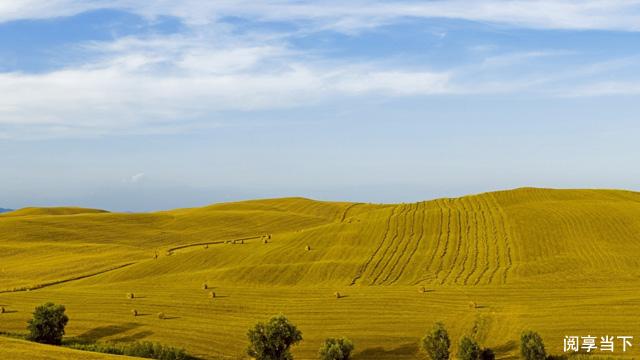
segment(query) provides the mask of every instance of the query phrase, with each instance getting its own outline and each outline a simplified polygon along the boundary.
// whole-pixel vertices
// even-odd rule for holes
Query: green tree
[[[533,331],[526,331],[521,334],[520,349],[521,357],[526,360],[544,360],[546,357],[546,353],[543,341],[539,334]]]
[[[349,339],[345,338],[327,338],[321,347],[319,352],[319,356],[320,360],[349,360],[354,347],[353,343]]]
[[[67,324],[69,319],[65,313],[66,308],[62,305],[57,305],[50,302],[36,307],[33,313],[33,318],[28,321],[28,329],[30,333],[27,339],[41,343],[58,345],[61,344],[62,338],[65,333],[64,329]]]
[[[450,346],[450,339],[446,330],[442,323],[438,322],[434,326],[430,332],[422,339],[422,348],[432,360],[445,360],[449,359],[450,354],[449,350]]]
[[[458,350],[458,359],[463,360],[480,360],[481,354],[481,349],[477,342],[467,336],[463,336],[460,340]]]
[[[247,334],[250,344],[247,350],[248,354],[258,360],[289,360],[293,358],[289,350],[291,346],[296,344],[302,340],[302,333],[292,324],[288,320],[284,315],[279,315],[271,318],[267,323],[258,322]]]

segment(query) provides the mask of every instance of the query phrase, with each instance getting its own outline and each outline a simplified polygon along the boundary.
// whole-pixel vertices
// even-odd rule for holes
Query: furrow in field
[[[438,264],[435,272],[436,276],[436,282],[439,277],[441,272],[443,271],[445,259],[447,255],[449,243],[451,235],[452,219],[452,209],[449,202],[451,200],[447,200],[445,207],[446,213],[445,217],[447,226],[446,227],[446,232],[443,236],[444,242],[440,242],[444,245],[442,246],[442,250],[439,255]]]
[[[466,216],[463,209],[459,206],[459,202],[458,198],[455,202],[456,206],[457,226],[458,226],[457,231],[454,231],[454,236],[453,236],[456,240],[456,247],[453,253],[453,258],[451,262],[448,270],[443,278],[440,282],[441,285],[446,283],[449,278],[454,272],[456,268],[456,265],[460,256],[462,242],[464,241],[463,236],[463,215]]]
[[[484,261],[481,272],[474,282],[474,285],[478,285],[481,283],[482,279],[489,270],[490,262],[490,256],[489,235],[487,223],[487,215],[485,209],[484,209],[480,200],[478,202],[480,212],[482,231],[482,243],[484,250],[483,255]]]
[[[384,266],[382,264],[387,257],[390,249],[393,245],[397,238],[400,230],[400,224],[401,220],[404,216],[406,210],[406,206],[400,204],[400,209],[397,213],[393,220],[395,220],[391,226],[392,230],[392,234],[385,243],[381,253],[380,251],[377,261],[375,261],[374,265],[368,278],[372,279],[368,282],[371,284],[375,284],[378,277]]]
[[[386,277],[382,276],[387,276],[394,258],[398,255],[399,246],[402,241],[407,234],[407,222],[410,215],[413,204],[409,204],[411,205],[406,206],[407,210],[399,220],[398,225],[398,231],[392,242],[389,245],[390,252],[387,253],[385,257],[386,260],[383,265],[380,269],[378,276],[374,279],[374,283],[377,284],[382,285]]]
[[[471,247],[471,217],[473,216],[472,211],[470,211],[464,203],[468,200],[465,198],[461,198],[460,202],[465,221],[464,241],[466,245],[464,254],[463,258],[461,262],[460,270],[457,274],[453,282],[453,283],[458,284],[461,276],[463,275],[467,266],[467,262],[469,261],[469,254],[471,250],[470,245]]]
[[[418,217],[417,221],[418,233],[417,231],[416,241],[413,242],[413,246],[414,245],[402,267],[397,275],[393,280],[392,283],[396,283],[404,272],[406,268],[412,261],[420,245],[424,238],[424,228],[426,213],[426,205],[422,202],[422,211],[419,211],[419,215],[420,213],[422,217]]]
[[[414,241],[415,233],[415,229],[416,215],[421,204],[417,203],[412,205],[413,209],[407,216],[408,220],[410,217],[410,228],[409,235],[404,237],[400,239],[398,246],[402,248],[397,252],[396,259],[385,277],[382,282],[386,284],[390,284],[394,282],[392,279],[398,279],[402,274],[401,269],[405,263],[401,262],[402,258],[407,254],[407,250],[410,244]],[[393,274],[398,271],[397,276]]]
[[[390,232],[391,226],[391,222],[396,213],[397,207],[393,207],[390,215],[387,219],[385,223],[385,227],[383,236],[381,240],[378,244],[375,249],[365,263],[363,264],[358,272],[351,281],[351,285],[355,285],[357,282],[367,271],[372,262],[378,253],[383,247],[388,238]]]
[[[494,258],[495,264],[489,274],[487,283],[490,284],[494,283],[495,277],[501,267],[501,260],[504,257],[501,252],[500,240],[501,236],[496,222],[497,218],[495,215],[495,209],[494,205],[487,200],[486,196],[482,196],[481,199],[485,205],[488,213],[491,238],[492,238],[491,243],[493,247]]]
[[[426,271],[429,272],[434,264],[434,261],[437,255],[441,240],[442,235],[444,231],[444,220],[445,222],[444,213],[444,209],[440,203],[440,200],[435,200],[434,203],[438,206],[439,212],[439,218],[438,229],[435,243],[433,247],[433,250],[428,258],[428,262],[426,266]]]
[[[472,223],[473,235],[470,239],[473,243],[472,260],[469,269],[469,271],[465,277],[463,282],[464,286],[468,284],[470,279],[473,275],[478,269],[479,245],[479,234],[478,215],[473,203],[470,198],[469,202],[473,219]]]

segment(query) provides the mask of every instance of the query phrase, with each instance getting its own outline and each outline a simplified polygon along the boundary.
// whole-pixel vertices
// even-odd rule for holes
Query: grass
[[[522,329],[534,329],[542,335],[550,353],[561,353],[564,335],[638,335],[640,298],[636,291],[640,281],[640,194],[626,191],[521,189],[449,199],[442,199],[412,204],[385,205],[320,202],[297,198],[252,201],[144,214],[81,212],[72,214],[39,212],[22,215],[0,215],[0,287],[7,289],[55,283],[32,291],[0,293],[0,305],[13,311],[0,315],[2,331],[21,331],[35,306],[48,300],[66,305],[70,320],[67,335],[95,341],[133,342],[152,341],[185,348],[188,353],[204,359],[244,358],[247,329],[257,321],[282,312],[303,332],[304,341],[292,351],[300,359],[314,358],[324,338],[348,336],[355,344],[354,359],[418,359],[418,341],[435,321],[443,321],[454,339],[471,332],[485,346],[495,348],[498,359],[517,356],[517,340]],[[131,316],[131,302],[122,295],[134,291],[137,317]],[[225,241],[244,238],[244,246],[231,246]],[[634,347],[629,353],[616,355],[639,356]],[[208,290],[203,292],[202,279],[207,279]],[[208,291],[215,291],[216,299],[212,302]],[[272,235],[264,245],[264,234]],[[164,321],[155,314],[166,313]],[[172,256],[163,255],[172,248]]]

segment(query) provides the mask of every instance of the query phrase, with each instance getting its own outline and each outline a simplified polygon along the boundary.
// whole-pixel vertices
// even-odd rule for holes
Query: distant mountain
[[[9,212],[14,210],[10,209],[0,208],[0,213]]]

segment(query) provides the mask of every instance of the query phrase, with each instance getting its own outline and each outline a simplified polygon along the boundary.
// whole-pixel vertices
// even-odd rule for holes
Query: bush
[[[27,339],[41,343],[59,345],[65,332],[64,328],[67,324],[69,319],[65,313],[66,308],[62,305],[57,305],[49,302],[35,308],[32,319],[28,321],[28,329],[30,333]]]
[[[533,331],[526,331],[521,334],[520,349],[521,357],[526,360],[545,360],[546,356],[546,352],[544,346],[543,341],[539,334]]]
[[[458,350],[458,359],[463,360],[480,360],[481,355],[481,351],[480,347],[477,342],[470,338],[465,336],[460,339]]]
[[[288,360],[292,359],[289,348],[302,340],[302,333],[292,324],[288,320],[284,315],[278,315],[270,319],[266,324],[261,322],[257,323],[254,327],[248,331],[247,335],[250,343],[246,353],[258,360]]]
[[[330,338],[326,339],[319,352],[319,356],[320,360],[349,360],[352,352],[354,348],[353,343],[349,339],[345,338]]]
[[[450,346],[450,340],[447,331],[442,323],[438,322],[434,326],[430,332],[422,340],[422,347],[431,360],[445,360],[449,359],[450,354],[449,350]]]
[[[189,360],[194,358],[186,353],[184,349],[165,346],[157,343],[147,342],[135,342],[137,343],[121,344],[100,343],[92,344],[74,344],[69,346],[69,347],[80,350],[96,352],[119,355],[133,356],[137,357],[164,360]]]

